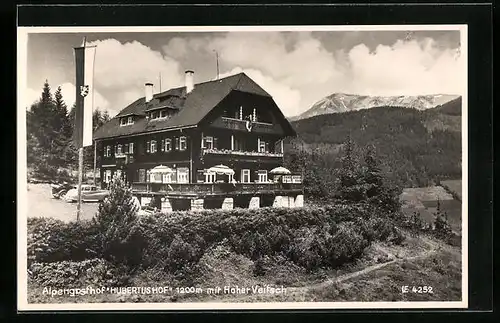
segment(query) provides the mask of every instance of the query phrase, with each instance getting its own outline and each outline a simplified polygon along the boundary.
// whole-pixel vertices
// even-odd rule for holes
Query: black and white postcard
[[[340,26],[139,27],[18,27],[18,298],[19,310],[142,310],[307,309],[468,308],[467,201],[467,25],[346,25]]]

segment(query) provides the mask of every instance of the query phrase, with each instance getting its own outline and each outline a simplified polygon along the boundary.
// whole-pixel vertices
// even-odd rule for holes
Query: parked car
[[[102,201],[111,193],[107,190],[98,189],[95,185],[89,185],[85,184],[81,186],[82,194],[82,202],[95,202]],[[71,202],[78,202],[78,188],[79,187],[75,186],[67,192],[64,196],[64,200]]]
[[[73,188],[75,187],[72,184],[65,182],[62,183],[58,184],[50,184],[51,188],[51,193],[53,198],[58,199],[59,199],[64,196],[67,192]]]

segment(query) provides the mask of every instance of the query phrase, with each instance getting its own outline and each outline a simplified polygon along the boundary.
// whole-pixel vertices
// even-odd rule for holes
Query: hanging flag
[[[92,146],[92,137],[93,127],[92,122],[94,91],[94,84],[93,80],[94,76],[94,66],[96,46],[86,46],[85,38],[81,47],[74,48],[75,53],[76,73],[76,94],[75,101],[76,107],[75,114],[74,137],[75,143],[77,148]]]

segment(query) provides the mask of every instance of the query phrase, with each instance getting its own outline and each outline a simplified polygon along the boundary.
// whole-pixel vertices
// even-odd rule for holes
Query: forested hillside
[[[322,188],[326,190],[333,190],[336,177],[335,170],[339,168],[339,160],[343,143],[350,137],[360,151],[372,145],[388,180],[400,187],[426,186],[438,180],[461,178],[461,97],[441,106],[423,111],[408,108],[388,107],[380,107],[364,110],[318,116],[293,122],[299,138],[287,144],[289,154],[288,165],[296,171],[303,171],[296,159],[299,154],[304,161],[302,168],[313,169],[318,178],[313,180],[330,182],[333,186]]]

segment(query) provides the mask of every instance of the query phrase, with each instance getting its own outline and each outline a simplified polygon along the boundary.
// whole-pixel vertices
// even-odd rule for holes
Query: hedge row
[[[135,226],[135,233],[131,238],[118,241],[102,241],[104,236],[94,222],[66,223],[48,219],[30,219],[28,223],[28,253],[31,261],[43,262],[68,261],[78,261],[94,258],[103,258],[112,262],[118,259],[123,263],[144,268],[161,266],[172,273],[178,273],[194,267],[207,249],[227,239],[233,251],[255,260],[268,256],[284,256],[298,265],[310,269],[320,267],[334,267],[358,257],[373,240],[393,240],[397,242],[402,241],[402,236],[383,213],[371,205],[363,204],[343,204],[331,206],[314,208],[274,208],[219,210],[207,210],[200,212],[177,212],[140,217]],[[118,250],[125,250],[127,259],[110,257],[103,251],[103,247],[111,243],[119,245]]]

